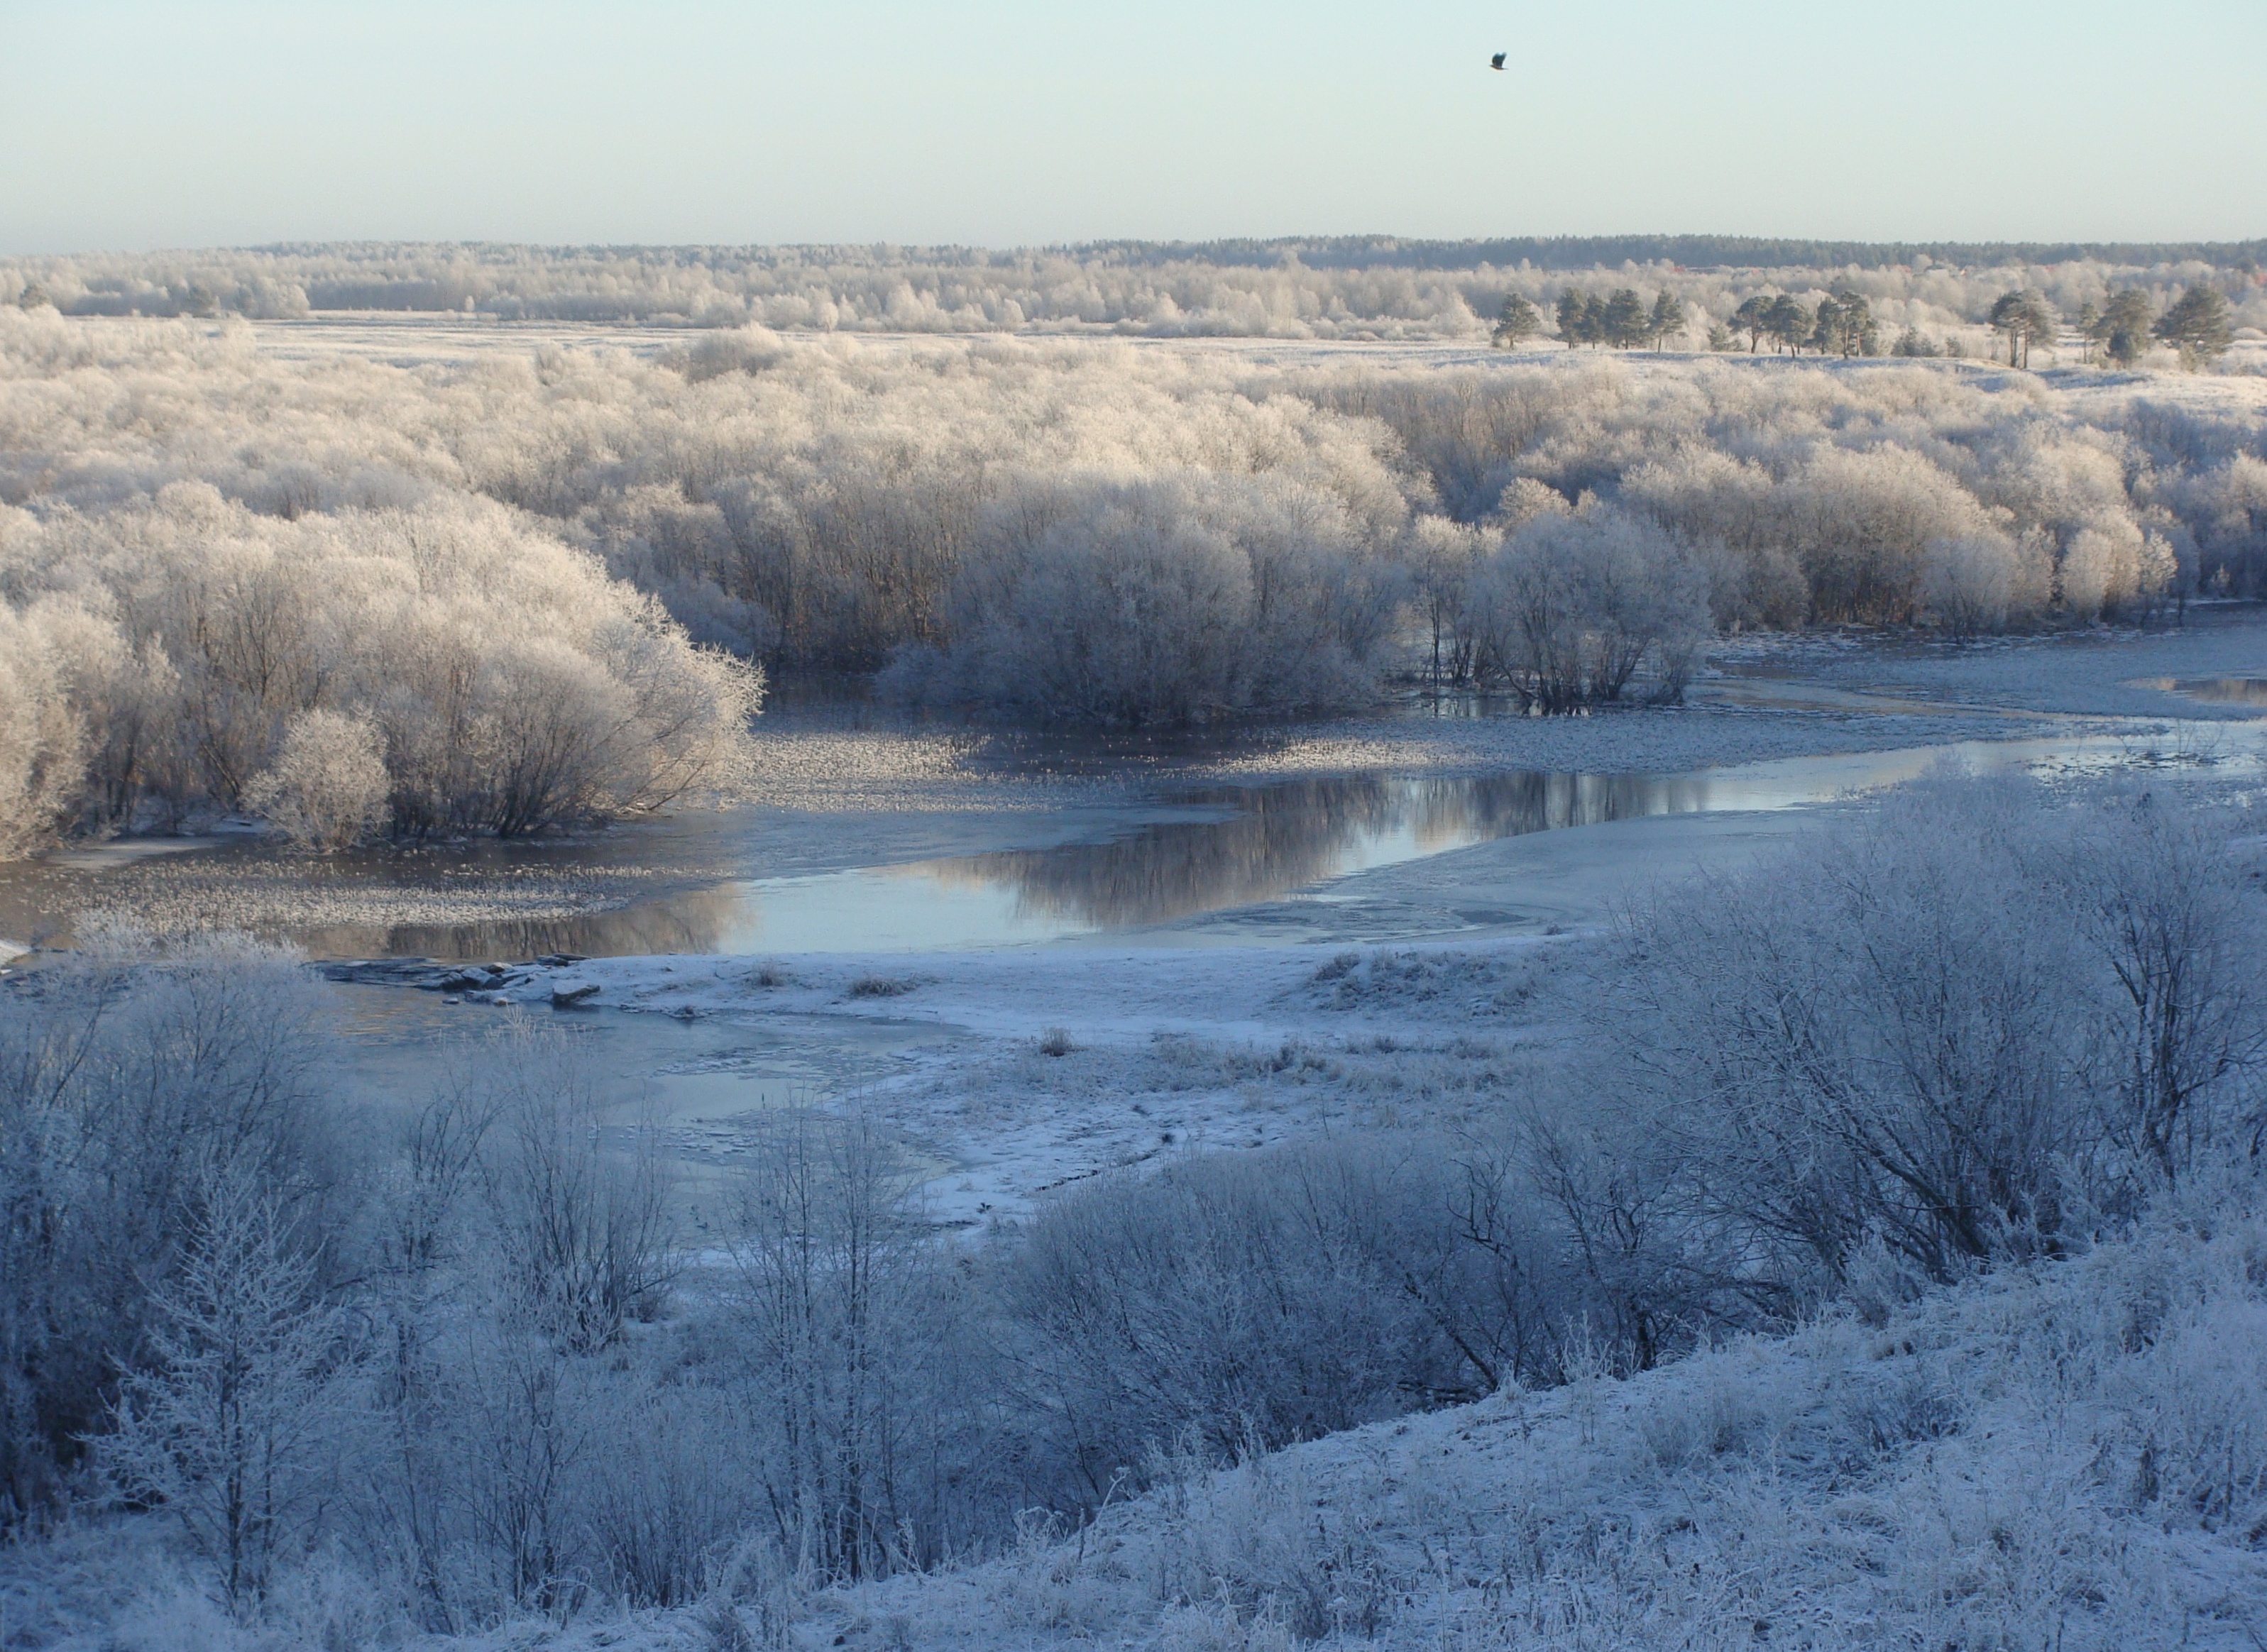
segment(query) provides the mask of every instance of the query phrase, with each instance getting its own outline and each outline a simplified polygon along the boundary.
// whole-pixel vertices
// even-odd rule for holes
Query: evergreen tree
[[[1750,354],[1757,353],[1762,337],[1772,332],[1770,318],[1773,301],[1768,296],[1760,294],[1751,296],[1742,302],[1732,317],[1733,326],[1748,333]]]
[[[1821,300],[1814,314],[1814,325],[1808,340],[1809,344],[1823,355],[1839,350],[1842,304],[1838,296],[1830,294]]]
[[[1944,351],[1936,342],[1919,333],[1917,327],[1909,325],[1895,342],[1891,353],[1894,356],[1915,358],[1933,358],[1943,355]]]
[[[1625,349],[1646,341],[1650,315],[1636,290],[1625,288],[1614,290],[1608,297],[1597,328],[1605,341],[1615,347]]]
[[[1687,321],[1686,311],[1682,303],[1669,291],[1663,289],[1658,293],[1649,317],[1649,329],[1657,352],[1667,337],[1683,333]]]
[[[1819,304],[1810,342],[1823,353],[1832,352],[1846,359],[1855,355],[1872,355],[1878,352],[1878,329],[1870,311],[1870,303],[1863,295],[1843,291],[1830,295]]]
[[[2148,348],[2154,320],[2146,295],[2139,289],[2125,289],[2112,296],[2106,309],[2097,315],[2088,333],[2090,340],[2100,347],[2108,360],[2123,368],[2137,362]]]
[[[1781,295],[1772,300],[1766,313],[1767,330],[1780,347],[1798,355],[1801,345],[1808,340],[1815,325],[1815,319],[1809,309],[1791,296]]]
[[[2153,325],[2155,336],[2179,349],[2184,366],[2194,371],[2202,362],[2226,352],[2233,341],[2226,298],[2218,289],[2200,283],[2190,286]]]
[[[2051,341],[2056,324],[2055,315],[2042,294],[2029,289],[2005,292],[1994,303],[1988,318],[1992,327],[2007,334],[2009,341],[2008,365],[2028,367],[2029,350],[2034,340],[2043,339]]]
[[[1495,347],[1516,349],[1528,339],[1539,333],[1542,329],[1541,318],[1532,303],[1522,295],[1512,292],[1504,299],[1498,321],[1492,333],[1492,343]]]
[[[1557,319],[1559,335],[1570,348],[1584,343],[1596,343],[1596,333],[1591,322],[1592,306],[1587,296],[1580,289],[1570,287],[1564,291],[1557,307]]]

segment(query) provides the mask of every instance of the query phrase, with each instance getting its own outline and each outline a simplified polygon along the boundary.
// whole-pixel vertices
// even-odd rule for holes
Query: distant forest
[[[1874,242],[1706,235],[1628,235],[1594,237],[1520,237],[1478,240],[1406,239],[1386,236],[1245,238],[1199,242],[1098,242],[1067,249],[1073,257],[1113,259],[1138,265],[1193,259],[1228,267],[1273,266],[1291,256],[1312,268],[1408,268],[1438,270],[1530,265],[1550,272],[1571,272],[1632,264],[1665,264],[1698,271],[1792,267],[1883,269],[1933,263],[1968,267],[2095,262],[2138,267],[2194,262],[2249,274],[2267,265],[2267,238],[2233,242]],[[943,248],[922,255],[945,256]]]
[[[1508,296],[1548,308],[1572,285],[1604,298],[1610,287],[1668,291],[1705,332],[1752,296],[1863,295],[1888,340],[1910,325],[1950,343],[1956,328],[1990,326],[1989,308],[2007,290],[2035,291],[2068,317],[2138,289],[2158,313],[2191,286],[2219,290],[2236,327],[2267,325],[2267,240],[2218,244],[1890,244],[1660,236],[1448,242],[1354,237],[1180,243],[1109,242],[1055,248],[841,246],[541,247],[501,244],[290,244],[263,248],[0,259],[0,303],[91,316],[301,318],[335,311],[451,312],[498,321],[908,333],[1097,333],[1125,336],[1409,341],[1483,340]]]

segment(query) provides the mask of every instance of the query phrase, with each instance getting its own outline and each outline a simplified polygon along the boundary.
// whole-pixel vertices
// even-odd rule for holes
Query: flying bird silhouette
[[[1505,69],[1508,53],[1499,52],[1493,55],[1490,64],[1492,69],[1500,71]]]

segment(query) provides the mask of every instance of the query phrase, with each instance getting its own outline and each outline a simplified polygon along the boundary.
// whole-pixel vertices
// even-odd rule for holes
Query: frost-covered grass
[[[2256,1184],[2223,1188],[2078,1261],[2018,1270],[1902,1305],[1830,1317],[1787,1337],[1742,1339],[1623,1381],[1598,1377],[1359,1430],[1210,1473],[1193,1466],[1075,1536],[1034,1532],[1015,1554],[974,1568],[840,1592],[818,1602],[822,1626],[867,1647],[1038,1648],[1087,1644],[1186,1649],[1282,1647],[1305,1641],[1414,1648],[1747,1647],[2256,1648],[2267,1619],[2267,1231]]]

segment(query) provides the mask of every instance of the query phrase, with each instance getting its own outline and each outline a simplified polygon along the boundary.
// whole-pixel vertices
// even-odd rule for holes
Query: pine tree
[[[1863,295],[1842,291],[1821,300],[1810,342],[1823,352],[1831,351],[1847,359],[1855,355],[1872,355],[1878,352],[1878,328],[1871,314],[1869,302]]]
[[[1810,336],[1816,321],[1809,309],[1791,296],[1781,295],[1772,300],[1766,313],[1767,330],[1779,346],[1796,354]]]
[[[1625,288],[1614,290],[1607,298],[1598,328],[1605,341],[1618,348],[1629,348],[1646,340],[1649,313],[1635,289]]]
[[[1596,335],[1591,324],[1591,305],[1586,295],[1579,289],[1570,287],[1565,290],[1558,304],[1556,315],[1559,335],[1570,348],[1583,343],[1596,342]]]
[[[1748,333],[1750,354],[1757,353],[1762,337],[1772,331],[1770,318],[1773,301],[1767,296],[1757,294],[1744,299],[1732,316],[1732,325]]]
[[[1988,318],[1992,326],[2007,334],[2009,341],[2009,367],[2027,367],[2030,343],[2038,339],[2052,340],[2056,323],[2054,313],[2042,295],[2030,289],[2007,291],[1995,301]]]
[[[2233,341],[2226,298],[2219,290],[2201,283],[2190,287],[2154,325],[2154,335],[2179,350],[2184,366],[2194,371],[2201,363],[2227,351]]]
[[[1504,299],[1498,321],[1492,333],[1492,343],[1495,347],[1515,349],[1526,340],[1539,333],[1542,329],[1541,318],[1532,303],[1522,295],[1512,292]]]
[[[1658,293],[1650,314],[1649,327],[1656,352],[1667,337],[1684,333],[1687,319],[1684,305],[1671,293],[1664,289]]]
[[[2087,333],[2091,341],[2100,346],[2109,360],[2122,368],[2136,363],[2148,348],[2154,320],[2146,295],[2139,289],[2125,289],[2112,296],[2106,309],[2100,312]]]

